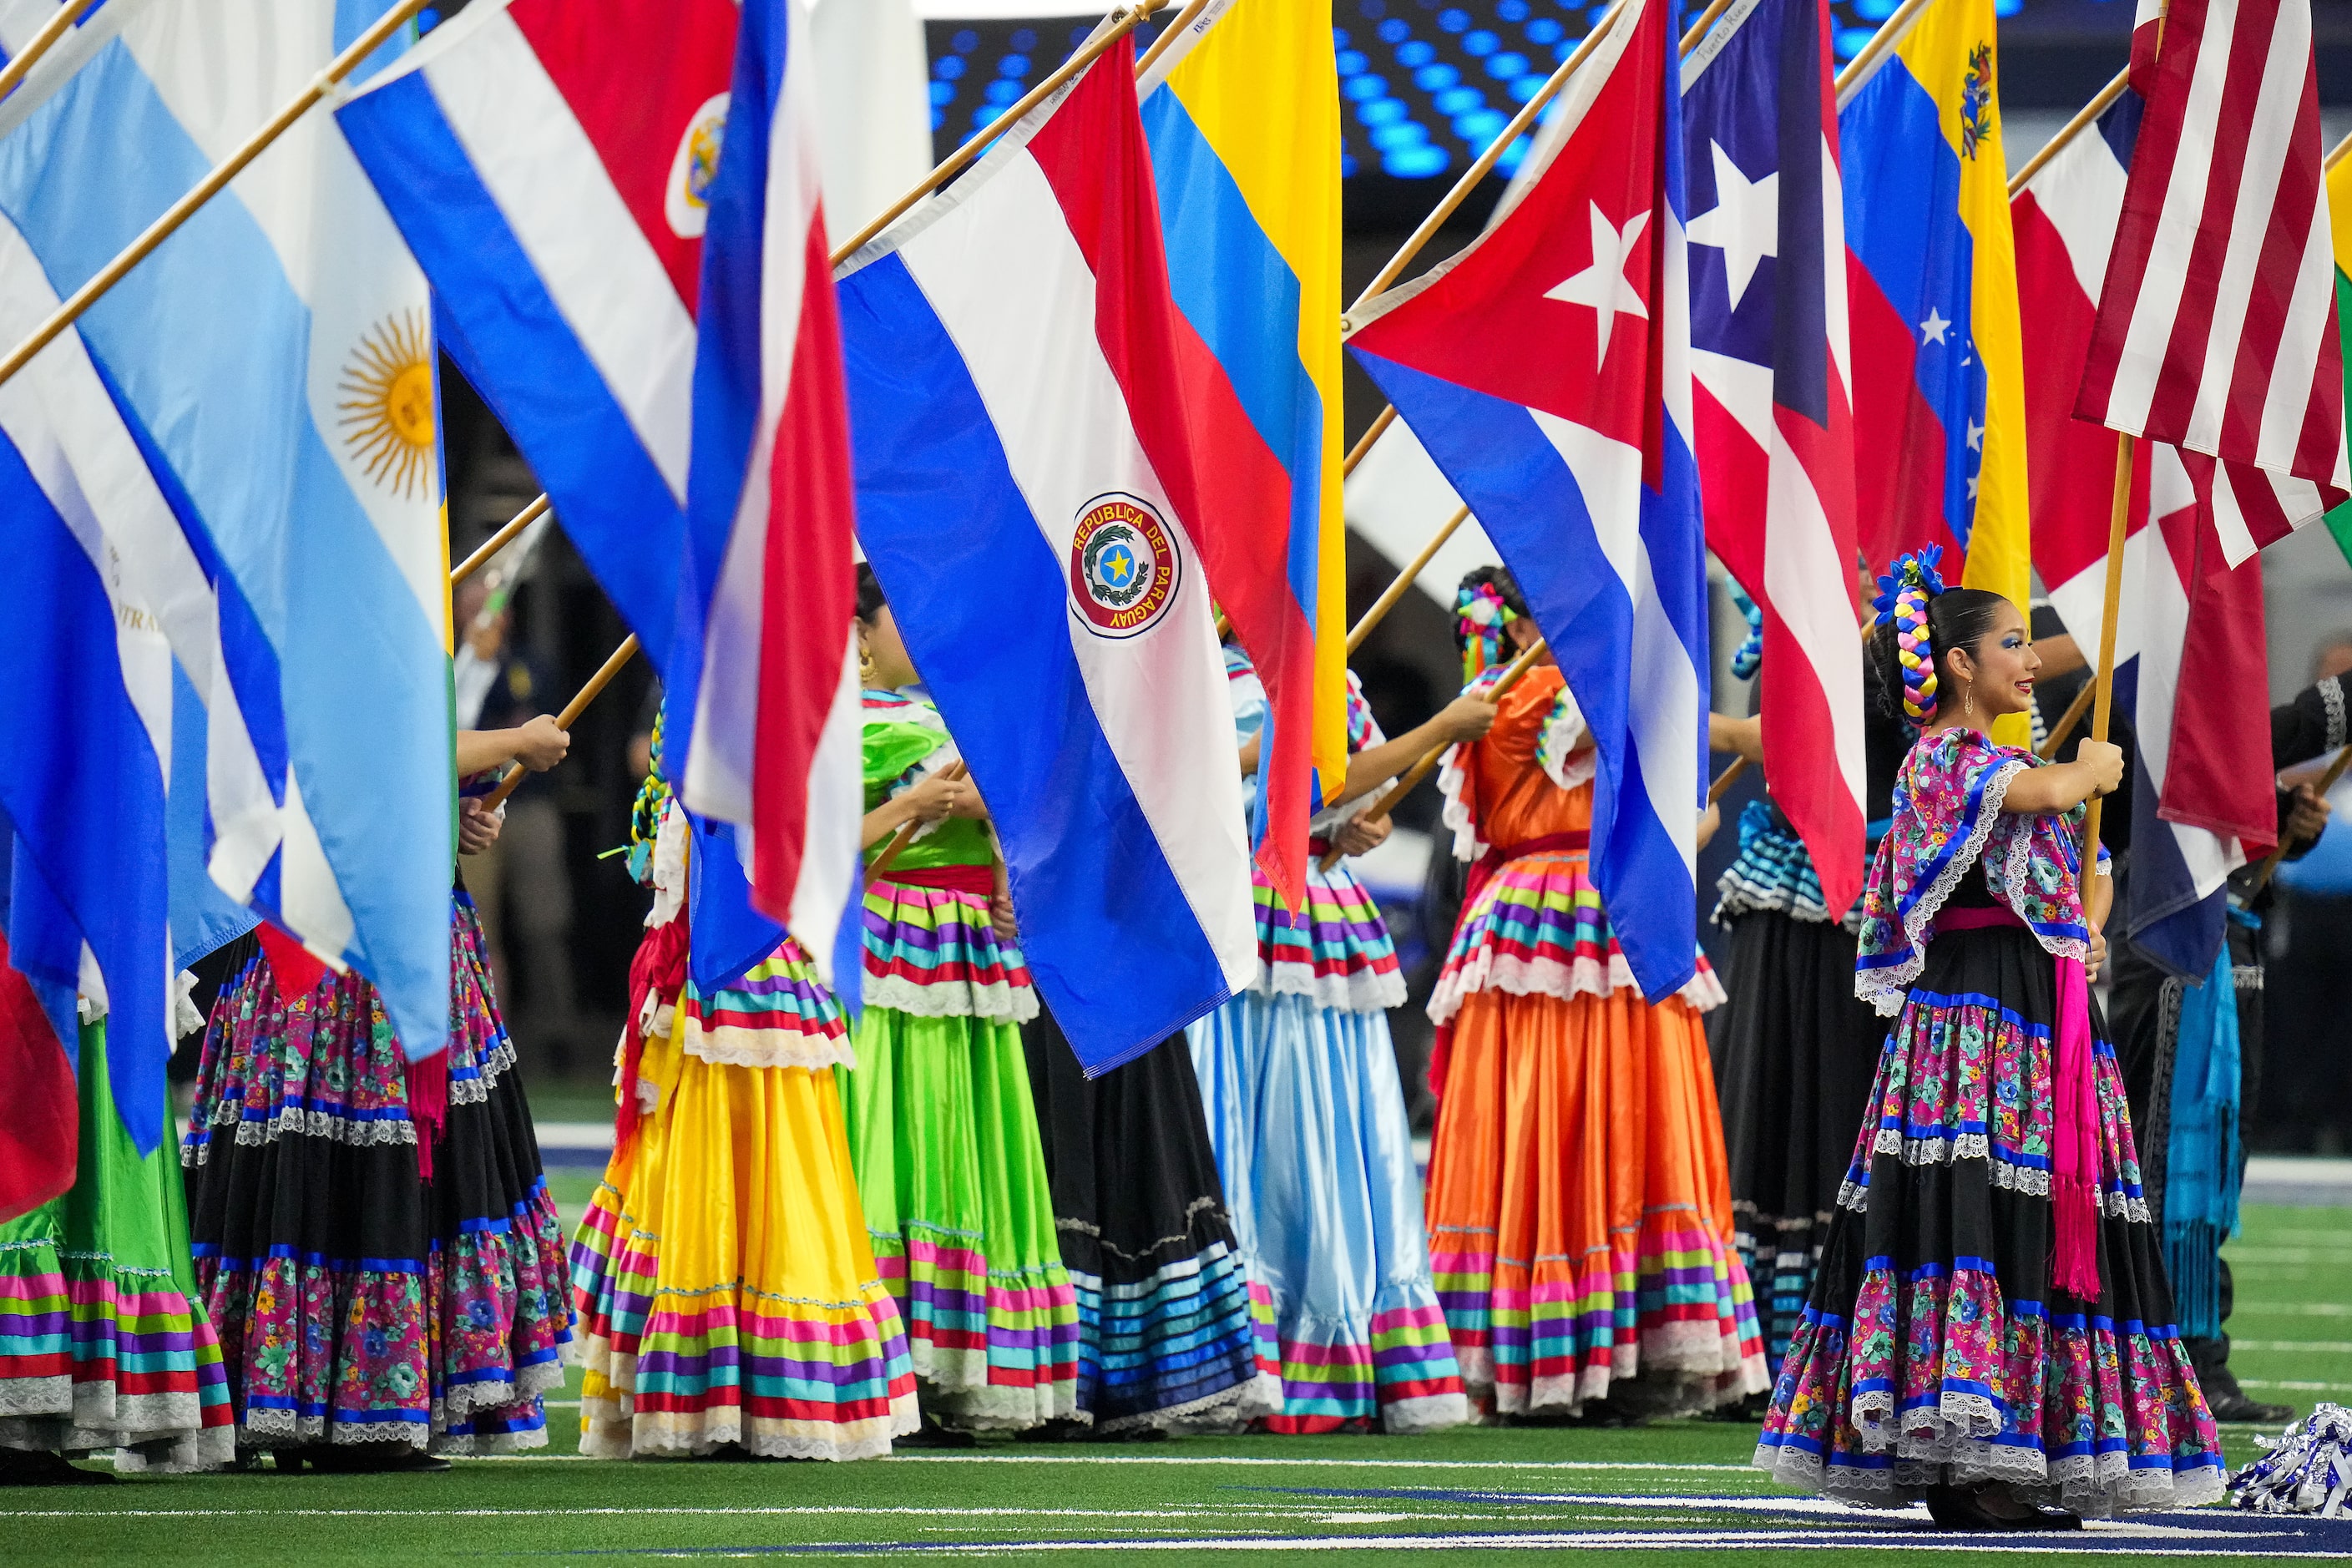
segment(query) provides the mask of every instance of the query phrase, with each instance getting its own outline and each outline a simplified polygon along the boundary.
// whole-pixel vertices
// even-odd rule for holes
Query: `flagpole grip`
[[[2252,898],[2268,885],[2284,859],[2286,848],[2284,830],[2282,826],[2279,842],[2261,864],[2248,896]],[[2316,793],[2324,799],[2347,772],[2347,763],[2352,763],[2352,744],[2341,749],[2316,785]]]
[[[918,825],[910,821],[900,826],[880,853],[866,868],[865,877],[867,881],[878,879],[909,846],[918,828]],[[959,759],[939,776],[947,781],[961,780],[968,774],[968,763]]]
[[[1397,805],[1435,770],[1451,743],[1432,748],[1357,820],[1370,822],[1387,818]],[[1492,688],[1482,695],[1490,702],[1497,701],[1544,654],[1549,644],[1540,637],[1515,658]],[[1318,863],[1319,869],[1328,872],[1344,857],[1336,847],[1327,852]]]
[[[557,727],[569,731],[587,706],[639,650],[639,637],[631,633],[556,717]],[[516,765],[484,800],[486,809],[495,809],[503,805],[520,785],[527,771]]]
[[[2105,582],[2099,661],[2095,680],[2091,739],[2105,743],[2110,731],[2115,655],[2136,438],[2127,434],[2118,434]],[[2087,917],[2090,882],[2095,872],[2104,798],[2094,795],[2087,804],[2082,848],[2080,879]]]
[[[192,216],[427,4],[427,0],[397,0],[394,6],[223,162],[161,215],[127,247],[78,289],[0,363],[0,384],[10,379]]]

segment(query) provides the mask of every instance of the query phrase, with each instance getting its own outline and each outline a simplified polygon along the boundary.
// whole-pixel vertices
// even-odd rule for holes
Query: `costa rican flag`
[[[978,168],[845,262],[840,284],[864,542],[909,648],[985,798],[1001,838],[1026,958],[1038,985],[1089,1073],[1131,1059],[1248,984],[1257,972],[1250,855],[1229,704],[1200,542],[1202,507],[1184,414],[1174,317],[1150,153],[1137,111],[1131,47],[1123,39],[994,145]]]
[[[1762,710],[1769,792],[1809,847],[1829,908],[1847,909],[1862,888],[1864,836],[1862,667],[1854,588],[1857,549],[1843,214],[1828,5],[1822,0],[1749,0],[1733,9],[1683,65],[1685,136],[1696,153],[1689,172],[1694,431],[1710,544],[1764,612]]]
[[[1708,685],[1705,549],[1693,425],[1676,6],[1651,0],[1610,34],[1565,89],[1559,113],[1570,128],[1516,206],[1461,254],[1358,311],[1349,345],[1501,549],[1544,632],[1600,749],[1591,836],[1594,874],[1637,982],[1648,997],[1677,991],[1696,970],[1695,834],[1703,788]]]
[[[2275,839],[2275,806],[2268,763],[2266,662],[2259,560],[2228,566],[2229,548],[2215,518],[2215,494],[2264,487],[2260,470],[2147,442],[2137,452],[2116,637],[2116,700],[2133,712],[2138,745],[2130,873],[2119,928],[2164,965],[2199,978],[2210,972],[2223,935],[2226,876]],[[2096,121],[2051,157],[2011,202],[2022,306],[2037,325],[2026,342],[2027,427],[2035,530],[2035,562],[2061,616],[2095,665],[2098,657],[2117,435],[2071,416],[2142,119],[2143,100],[2127,88]]]
[[[850,443],[839,329],[821,194],[813,53],[802,0],[751,0],[744,7],[730,107],[730,147],[709,193],[685,556],[667,689],[676,754],[683,760],[680,796],[691,811],[749,829],[751,902],[784,923],[840,988],[854,987],[860,965],[835,952],[836,938],[855,943],[856,923],[845,918],[858,891],[858,826],[863,809]]]
[[[728,118],[740,8],[731,0],[477,0],[336,110],[343,132],[434,286],[440,340],[518,444],[576,549],[667,677],[677,606],[670,565],[683,550],[698,305],[710,188]]]
[[[2230,564],[2316,518],[2352,492],[2346,447],[2345,396],[2308,0],[2176,0],[2163,15],[2160,47],[2146,61],[2147,26],[2135,44],[2137,79],[2147,95],[2074,412],[2113,428],[2246,465],[2217,478],[2213,522]]]

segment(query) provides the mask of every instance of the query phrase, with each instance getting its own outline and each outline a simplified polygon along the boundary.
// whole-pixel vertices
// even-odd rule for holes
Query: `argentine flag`
[[[212,661],[198,631],[166,636],[187,690],[205,710],[205,835],[211,879],[231,897],[266,911],[324,959],[354,966],[376,984],[409,1057],[428,1055],[446,1043],[448,892],[454,827],[446,574],[428,292],[423,278],[329,113],[310,112],[80,320],[80,335],[131,435],[142,444],[210,599]],[[111,0],[73,40],[81,68],[63,82],[37,71],[35,102],[0,105],[0,207],[52,291],[69,294],[289,100],[387,8],[380,0],[212,0],[195,6]]]

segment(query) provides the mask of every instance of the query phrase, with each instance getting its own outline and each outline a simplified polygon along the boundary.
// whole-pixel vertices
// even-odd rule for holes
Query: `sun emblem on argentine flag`
[[[435,387],[431,333],[424,312],[410,310],[375,323],[356,344],[338,381],[340,424],[346,450],[372,481],[405,500],[430,490],[436,441]]]
[[[1123,492],[1095,497],[1080,512],[1071,544],[1071,581],[1074,604],[1096,634],[1118,639],[1134,636],[1155,623],[1173,600],[1181,572],[1181,558],[1170,532],[1150,503]]]

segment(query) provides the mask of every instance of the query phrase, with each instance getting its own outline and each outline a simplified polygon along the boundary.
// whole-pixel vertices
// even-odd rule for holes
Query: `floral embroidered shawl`
[[[1916,742],[1899,768],[1893,795],[1893,822],[1874,858],[1864,892],[1855,992],[1885,1016],[1899,1013],[1906,989],[1923,967],[1935,918],[1969,868],[1980,861],[1992,898],[2018,916],[2052,955],[2088,961],[2089,943],[2079,886],[2079,828],[2084,810],[2080,805],[2062,816],[2006,814],[2001,809],[2011,781],[2026,769],[2043,764],[2030,751],[1995,744],[1979,731],[1958,725]]]

